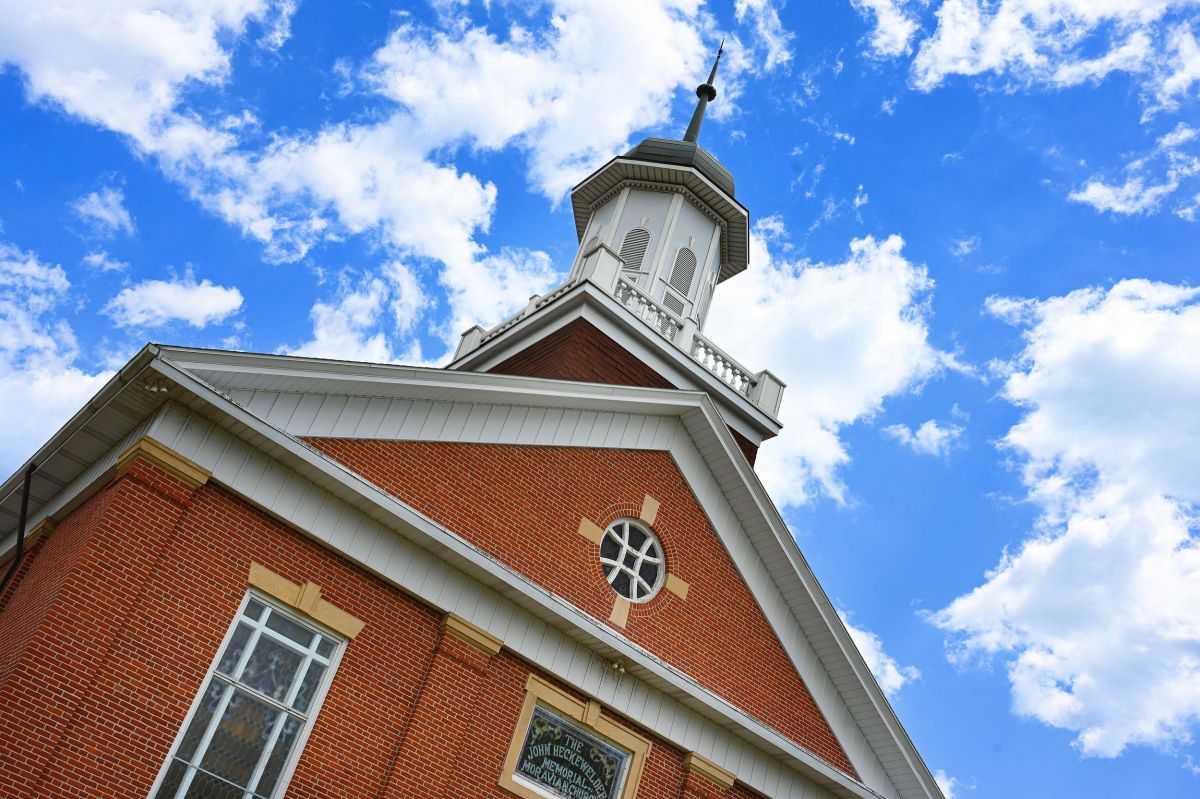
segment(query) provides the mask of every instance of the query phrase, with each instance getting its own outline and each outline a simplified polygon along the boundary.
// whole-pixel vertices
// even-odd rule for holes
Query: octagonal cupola
[[[648,138],[600,168],[573,189],[571,197],[580,249],[573,264],[571,278],[578,279],[590,255],[601,245],[619,257],[624,282],[683,319],[692,319],[701,330],[716,284],[744,270],[748,264],[748,211],[735,199],[733,177],[714,156],[696,143],[706,106],[717,95],[713,83],[721,56],[720,50],[707,82],[697,87],[698,105],[683,139]]]
[[[567,281],[546,296],[533,296],[525,310],[489,330],[477,326],[465,332],[450,367],[584,381],[699,390],[709,394],[749,455],[761,441],[776,434],[783,383],[767,370],[750,371],[704,335],[703,329],[716,285],[748,268],[749,213],[736,199],[733,175],[697,142],[707,105],[717,97],[714,82],[722,53],[719,49],[707,81],[696,88],[698,103],[682,139],[648,138],[600,167],[571,190],[571,202],[579,245]]]

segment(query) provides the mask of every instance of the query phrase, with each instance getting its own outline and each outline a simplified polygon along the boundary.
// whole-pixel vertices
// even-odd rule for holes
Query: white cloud
[[[165,4],[156,0],[114,0],[99,5],[89,0],[62,0],[48,13],[44,2],[6,2],[5,25],[0,27],[0,59],[20,66],[26,78],[27,93],[34,99],[55,103],[70,113],[133,138],[142,148],[154,142],[173,111],[184,87],[191,81],[218,84],[229,74],[230,54],[221,44],[226,37],[240,35],[251,22],[271,25],[294,8],[292,3],[271,3],[266,0],[197,0]]]
[[[166,280],[146,280],[125,288],[106,304],[103,310],[120,327],[134,328],[159,327],[180,320],[200,330],[208,325],[222,322],[241,308],[244,299],[238,288],[217,286],[207,279],[197,283],[192,272],[189,268],[183,275]]]
[[[978,250],[981,245],[981,239],[977,236],[970,236],[951,241],[950,253],[958,258],[963,258]]]
[[[111,257],[105,250],[97,250],[87,253],[80,261],[89,268],[97,270],[101,272],[123,272],[129,270],[129,264]]]
[[[0,430],[0,471],[8,472],[22,461],[59,426],[67,420],[111,375],[107,371],[90,372],[75,365],[79,346],[68,322],[53,319],[56,310],[64,303],[70,284],[62,267],[43,263],[34,253],[22,251],[8,242],[0,242],[0,414],[7,421]]]
[[[298,347],[285,350],[286,354],[381,363],[395,360],[388,338],[379,328],[389,294],[387,283],[377,278],[371,278],[354,287],[344,286],[332,302],[320,301],[312,307],[313,338]]]
[[[875,25],[869,36],[869,48],[872,53],[881,57],[894,57],[910,53],[912,42],[918,31],[919,27],[913,16],[905,7],[907,3],[903,0],[851,0],[852,5],[864,18],[872,15],[875,19]]]
[[[1199,77],[1194,37],[1185,12],[1196,5],[1195,0],[1108,0],[1099,3],[1092,0],[1002,0],[993,4],[974,0],[943,0],[936,10],[936,30],[922,41],[913,62],[914,80],[919,89],[930,90],[952,75],[976,75],[991,73],[1022,85],[1068,86],[1101,80],[1116,71],[1129,73],[1141,80],[1152,107],[1173,108]]]
[[[368,74],[378,91],[402,104],[418,123],[415,135],[429,147],[465,139],[486,150],[516,144],[528,153],[530,182],[554,201],[589,171],[628,147],[630,131],[662,125],[668,119],[673,93],[680,87],[692,88],[707,72],[708,49],[697,34],[697,0],[623,0],[601,4],[561,0],[552,4],[556,16],[553,26],[543,32],[514,27],[503,40],[483,28],[470,26],[452,33],[432,32],[411,24],[400,25],[376,54]]]
[[[881,688],[887,696],[894,697],[903,686],[920,678],[920,670],[914,666],[902,665],[885,652],[880,638],[875,634],[852,624],[843,611],[838,612],[851,637]]]
[[[895,235],[882,240],[868,237],[851,241],[848,260],[838,263],[790,262],[774,258],[769,246],[780,236],[778,218],[768,217],[769,225],[758,223],[751,238],[751,258],[754,268],[718,286],[706,333],[725,350],[754,369],[768,368],[789,385],[779,416],[784,426],[780,437],[763,444],[756,469],[773,495],[783,505],[804,503],[819,492],[843,502],[847,492],[837,472],[851,457],[839,436],[840,428],[876,414],[888,397],[914,390],[945,366],[954,366],[953,358],[929,344],[928,303],[934,285],[924,267],[908,261],[902,254],[903,240]]]
[[[934,771],[934,778],[945,799],[958,799],[959,789],[961,785],[958,779],[949,775],[943,769],[938,769]]]
[[[1186,151],[1188,145],[1195,147],[1199,131],[1181,122],[1171,131],[1161,136],[1150,153],[1131,162],[1124,169],[1125,179],[1121,184],[1110,183],[1101,178],[1093,177],[1081,188],[1069,194],[1069,200],[1090,205],[1099,211],[1128,215],[1145,214],[1158,210],[1165,199],[1175,193],[1186,181],[1200,174],[1200,157]],[[1175,209],[1176,214],[1186,219],[1188,215],[1186,202]]]
[[[382,363],[399,361],[428,365],[441,365],[423,360],[419,343],[414,341],[403,351],[397,351],[396,340],[412,332],[421,312],[430,302],[417,277],[407,265],[397,261],[385,264],[382,270],[383,278],[364,275],[339,274],[335,296],[314,303],[310,315],[313,327],[313,337],[299,346],[280,350],[288,354]]]
[[[962,437],[964,430],[961,426],[953,425],[940,426],[935,420],[930,419],[921,424],[915,432],[903,424],[895,424],[882,428],[885,434],[910,448],[916,453],[938,456],[946,455]]]
[[[108,187],[96,192],[92,192],[76,200],[72,205],[73,212],[97,235],[107,238],[119,233],[131,235],[135,232],[135,224],[129,212],[124,206],[124,195],[122,190]]]
[[[74,115],[127,136],[137,153],[150,156],[200,204],[263,244],[268,260],[295,261],[323,242],[358,235],[372,238],[388,258],[441,262],[452,322],[441,330],[449,346],[468,313],[483,309],[482,324],[523,304],[526,293],[545,290],[549,272],[542,253],[489,252],[477,241],[492,221],[497,189],[447,163],[446,153],[461,145],[486,150],[515,146],[527,154],[530,185],[557,201],[568,187],[595,166],[628,147],[632,130],[665,124],[679,88],[691,89],[707,67],[708,49],[698,32],[712,27],[698,0],[631,0],[602,4],[558,0],[551,5],[550,24],[537,29],[514,26],[497,36],[455,12],[450,32],[439,32],[402,21],[358,76],[359,85],[397,103],[366,122],[330,123],[313,132],[256,131],[256,119],[243,108],[199,111],[188,106],[188,89],[198,85],[219,86],[228,79],[233,49],[255,35],[261,48],[282,46],[295,5],[291,0],[194,0],[166,5],[136,0],[107,4],[101,12],[82,0],[57,4],[52,16],[34,1],[13,4],[0,37],[0,58],[22,69],[30,98],[55,104]],[[470,279],[495,268],[486,278],[496,291],[491,301],[475,296]],[[408,296],[402,285],[391,285],[388,292]],[[379,275],[387,282],[396,276],[385,269]]]
[[[1024,326],[1025,348],[1008,367],[1003,395],[1025,412],[1001,443],[1020,463],[1030,499],[1040,510],[1040,523],[1017,549],[1004,555],[982,584],[930,617],[953,637],[955,658],[997,657],[1007,665],[1015,713],[1076,733],[1075,746],[1085,755],[1112,757],[1134,744],[1168,748],[1190,742],[1200,714],[1200,546],[1196,511],[1200,492],[1200,288],[1126,279],[1107,289],[1086,289],[1043,301],[993,299],[988,306],[1001,319]]]
[[[744,23],[748,17],[754,28],[754,35],[752,41],[762,44],[767,51],[762,68],[769,70],[789,63],[794,58],[790,46],[795,35],[784,27],[779,15],[779,7],[783,5],[770,0],[736,0],[735,13],[738,23]]]

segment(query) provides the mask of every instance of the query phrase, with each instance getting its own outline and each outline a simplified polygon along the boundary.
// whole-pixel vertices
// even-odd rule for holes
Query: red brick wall
[[[588,322],[580,318],[488,370],[493,373],[518,375],[585,382],[658,388],[676,388],[671,383]],[[749,439],[729,428],[738,445],[750,464],[754,464],[758,448]]]
[[[405,764],[402,743],[430,733],[411,721],[442,638],[439,614],[217,487],[207,486],[194,492],[141,461],[65,519],[31,554],[0,616],[0,642],[8,663],[0,684],[0,797],[145,796],[160,768],[245,593],[250,562],[257,561],[294,582],[314,581],[322,586],[324,598],[366,622],[363,632],[349,644],[286,794],[291,797],[429,796],[420,788],[419,772]],[[449,797],[512,797],[495,785],[523,699],[529,665],[504,651],[494,659],[477,658],[481,682],[476,714],[457,762],[428,762],[427,767],[470,777],[455,783]],[[682,752],[641,729],[654,742],[638,799],[677,799],[682,795]],[[727,796],[748,799],[757,795],[737,785]],[[430,695],[435,708],[452,690]]]
[[[663,388],[674,388],[667,380],[585,320],[580,319],[572,322],[488,370],[493,373],[518,375],[596,383]]]
[[[691,585],[686,601],[664,590],[649,603],[632,606],[624,635],[839,769],[854,775],[853,768],[669,454],[657,451],[314,438],[308,442],[596,618],[608,620],[615,597],[601,573],[595,545],[576,532],[582,515],[602,526],[622,515],[636,516],[646,492],[661,501],[656,527],[665,547],[670,570]]]

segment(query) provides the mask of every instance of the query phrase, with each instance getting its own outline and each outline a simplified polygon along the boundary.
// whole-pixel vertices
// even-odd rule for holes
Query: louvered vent
[[[683,247],[678,251],[669,282],[672,287],[684,295],[688,295],[695,273],[697,265],[696,257],[689,247]]]
[[[638,227],[629,231],[624,238],[619,255],[624,263],[624,269],[632,271],[641,271],[643,262],[650,238],[650,233],[646,229]]]
[[[680,317],[683,315],[685,310],[684,302],[672,293],[666,292],[663,297],[663,305]]]
[[[590,253],[590,251],[598,245],[600,241],[598,236],[592,236],[588,241],[583,251],[585,254]]]

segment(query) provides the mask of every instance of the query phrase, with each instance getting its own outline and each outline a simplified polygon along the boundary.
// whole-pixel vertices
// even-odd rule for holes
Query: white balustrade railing
[[[693,358],[705,368],[740,394],[749,397],[756,382],[756,376],[698,332],[694,336],[690,352]]]
[[[621,275],[617,277],[614,295],[621,304],[628,308],[665,338],[674,343],[683,325],[682,320]]]
[[[784,386],[779,380],[768,372],[754,374],[696,330],[695,321],[684,320],[658,302],[619,271],[619,262],[615,277],[609,277],[604,281],[618,302],[630,310],[659,334],[688,354],[695,362],[734,390],[772,415],[778,412],[779,402]],[[567,282],[546,296],[534,296],[522,311],[482,334],[470,347],[474,347],[499,335],[538,309],[548,304],[579,284],[577,280]]]

